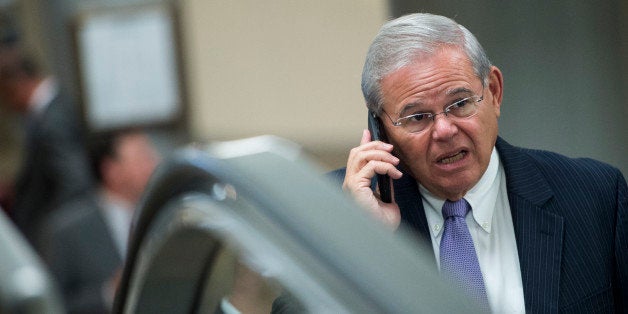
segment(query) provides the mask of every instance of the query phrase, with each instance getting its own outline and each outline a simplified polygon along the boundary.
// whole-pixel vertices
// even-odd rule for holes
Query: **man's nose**
[[[442,112],[433,117],[432,128],[432,138],[435,140],[439,140],[448,139],[454,136],[458,131],[457,127],[450,117],[446,113]]]

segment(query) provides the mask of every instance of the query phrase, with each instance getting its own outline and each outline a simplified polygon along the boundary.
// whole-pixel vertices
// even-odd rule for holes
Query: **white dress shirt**
[[[133,215],[134,208],[132,204],[122,199],[114,197],[114,196],[103,191],[101,194],[101,209],[115,246],[119,253],[122,260],[124,260],[126,255],[128,241]]]
[[[493,149],[488,167],[479,181],[464,197],[471,206],[471,210],[466,217],[466,222],[473,240],[485,283],[489,304],[493,313],[525,313],[525,308],[521,275],[517,248],[506,186],[506,177],[497,152]],[[442,236],[444,219],[442,215],[442,207],[445,201],[436,197],[425,188],[419,184],[423,204],[430,231],[433,248],[438,266],[440,269],[440,243]]]

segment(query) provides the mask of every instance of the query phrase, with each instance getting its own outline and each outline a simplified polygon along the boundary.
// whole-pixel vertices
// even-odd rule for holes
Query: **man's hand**
[[[347,164],[346,173],[343,184],[343,190],[349,191],[356,201],[365,208],[378,219],[391,228],[395,229],[399,226],[401,217],[399,208],[394,199],[394,191],[391,183],[392,203],[385,203],[380,200],[378,193],[374,193],[370,188],[372,178],[377,174],[388,174],[392,180],[401,178],[402,174],[395,166],[399,163],[399,159],[392,155],[393,145],[379,141],[371,141],[371,133],[365,129],[359,146],[351,149]]]

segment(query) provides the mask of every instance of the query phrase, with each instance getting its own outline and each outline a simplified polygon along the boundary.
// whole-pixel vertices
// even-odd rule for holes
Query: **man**
[[[145,134],[137,130],[127,129],[107,132],[95,136],[90,142],[89,148],[93,171],[99,183],[98,190],[88,193],[64,205],[52,214],[47,224],[43,258],[58,281],[70,313],[105,313],[109,312],[127,249],[126,246],[134,210],[158,161],[158,156],[149,139]]]
[[[411,227],[419,237],[431,242],[437,267],[443,275],[460,285],[486,309],[496,313],[628,312],[628,191],[624,177],[617,169],[591,159],[571,159],[554,153],[517,148],[498,137],[498,121],[503,94],[503,80],[501,71],[489,62],[482,47],[466,28],[445,17],[427,14],[413,14],[396,19],[384,25],[374,40],[367,55],[362,78],[362,89],[368,107],[378,118],[389,142],[371,141],[370,132],[364,131],[360,145],[350,151],[345,173],[337,172],[344,179],[343,188],[370,212],[394,229],[401,224]],[[393,201],[385,204],[370,187],[372,178],[383,173],[392,177]],[[471,256],[459,257],[460,248],[463,241],[471,244]],[[451,208],[462,209],[462,214],[448,216]]]
[[[53,78],[43,74],[34,62],[24,55],[15,38],[9,38],[0,42],[0,99],[3,104],[24,115],[26,132],[24,156],[14,189],[14,203],[10,213],[18,227],[32,243],[36,245],[41,219],[58,204],[90,189],[93,180],[89,173],[83,139],[85,133],[78,110],[72,101],[60,92]]]

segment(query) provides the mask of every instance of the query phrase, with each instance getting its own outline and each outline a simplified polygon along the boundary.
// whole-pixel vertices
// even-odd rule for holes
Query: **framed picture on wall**
[[[81,13],[77,18],[74,29],[74,34],[83,112],[86,124],[91,131],[133,126],[171,125],[180,123],[183,119],[184,107],[182,88],[182,77],[179,65],[179,52],[174,10],[172,6],[164,4],[151,4],[109,8],[94,9]]]

